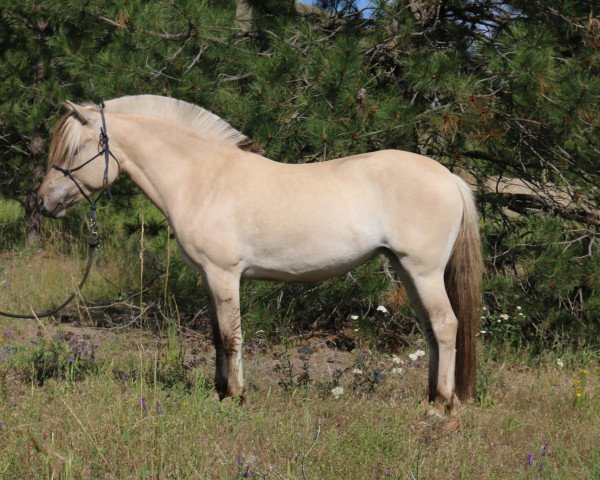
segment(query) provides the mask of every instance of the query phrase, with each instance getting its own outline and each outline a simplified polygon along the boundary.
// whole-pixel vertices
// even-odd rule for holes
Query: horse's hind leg
[[[437,409],[441,409],[446,412],[451,412],[459,405],[455,393],[455,365],[456,341],[458,322],[452,308],[445,288],[443,271],[433,270],[425,273],[405,259],[399,261],[393,257],[392,263],[400,276],[417,314],[430,349],[428,392],[430,402],[434,402]]]

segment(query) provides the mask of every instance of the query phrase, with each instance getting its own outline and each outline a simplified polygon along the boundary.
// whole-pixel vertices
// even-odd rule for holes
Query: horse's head
[[[65,215],[67,209],[105,187],[104,176],[106,164],[104,156],[99,154],[103,147],[99,141],[102,124],[102,119],[99,107],[94,105],[77,105],[70,102],[66,102],[67,113],[59,120],[53,130],[48,161],[48,171],[37,193],[38,208],[46,215],[57,218]],[[115,180],[118,174],[118,165],[114,159],[110,157],[107,180],[109,184]],[[97,156],[94,160],[89,160]]]

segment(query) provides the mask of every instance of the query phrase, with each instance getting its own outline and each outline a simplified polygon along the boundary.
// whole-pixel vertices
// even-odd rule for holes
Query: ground
[[[561,359],[562,368],[551,355],[533,362],[513,354],[511,360],[497,348],[482,344],[478,400],[463,405],[457,417],[428,418],[425,396],[427,354],[412,360],[409,355],[425,348],[418,337],[409,339],[410,346],[394,355],[369,350],[351,331],[272,340],[257,338],[247,342],[244,355],[248,385],[247,402],[241,406],[232,401],[215,402],[210,387],[214,359],[208,337],[180,327],[161,334],[137,328],[94,328],[82,325],[5,322],[0,328],[7,361],[0,363],[0,478],[254,478],[293,479],[562,478],[600,478],[600,421],[600,372],[596,367],[578,368],[572,359]]]

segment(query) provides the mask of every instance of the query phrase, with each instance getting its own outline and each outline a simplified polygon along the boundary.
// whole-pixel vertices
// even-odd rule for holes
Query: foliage
[[[69,381],[81,380],[91,373],[97,372],[97,366],[94,360],[94,345],[87,339],[68,333],[58,338],[49,340],[44,338],[39,340],[37,344],[29,353],[29,360],[24,362],[24,371],[31,380],[41,386],[49,379],[65,379]]]
[[[600,275],[597,248],[600,194],[598,179],[600,22],[593,15],[591,1],[460,0],[451,2],[404,0],[374,2],[368,18],[361,18],[354,2],[320,2],[335,15],[315,16],[296,15],[291,2],[252,1],[255,12],[253,30],[240,32],[234,26],[234,1],[72,1],[43,0],[35,2],[6,1],[1,14],[0,49],[0,91],[6,100],[0,107],[0,157],[0,195],[19,200],[31,216],[31,189],[43,171],[50,127],[57,118],[62,100],[93,101],[129,94],[150,93],[174,96],[209,108],[260,143],[269,157],[284,162],[313,162],[371,150],[397,148],[432,156],[478,184],[488,271],[485,299],[492,314],[499,315],[516,303],[529,310],[528,321],[514,325],[520,339],[576,342],[581,334],[594,342],[600,332],[597,279]],[[324,313],[344,318],[358,309],[366,315],[390,284],[375,277],[379,267],[369,267],[360,289],[353,275],[314,287],[260,285],[245,288],[246,314],[256,330],[268,325],[275,328],[281,310],[286,320],[301,319],[310,324]],[[179,261],[172,261],[166,281],[190,317],[206,298],[197,299],[198,283]],[[168,232],[158,219],[145,255],[150,272],[161,272],[167,261]],[[528,194],[507,192],[496,187],[507,177],[529,182]],[[129,224],[130,246],[134,250],[141,220]],[[126,208],[131,198],[117,195],[120,208]],[[126,180],[116,190],[129,190]]]

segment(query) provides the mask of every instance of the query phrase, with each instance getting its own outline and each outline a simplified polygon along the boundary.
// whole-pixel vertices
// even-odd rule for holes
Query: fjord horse
[[[310,282],[343,274],[383,252],[402,280],[429,344],[429,399],[439,411],[453,411],[459,402],[475,395],[476,345],[482,268],[477,211],[468,185],[436,161],[413,153],[385,150],[311,164],[283,164],[262,157],[258,146],[219,117],[195,105],[165,97],[142,95],[107,100],[101,116],[98,105],[66,103],[67,111],[54,128],[49,157],[49,170],[38,192],[38,205],[47,215],[62,217],[69,207],[114,181],[120,172],[129,176],[166,216],[186,262],[201,274],[210,293],[216,362],[215,388],[219,397],[244,395],[239,287],[241,278]],[[99,152],[98,135],[104,121],[110,135],[110,158],[83,164]]]

